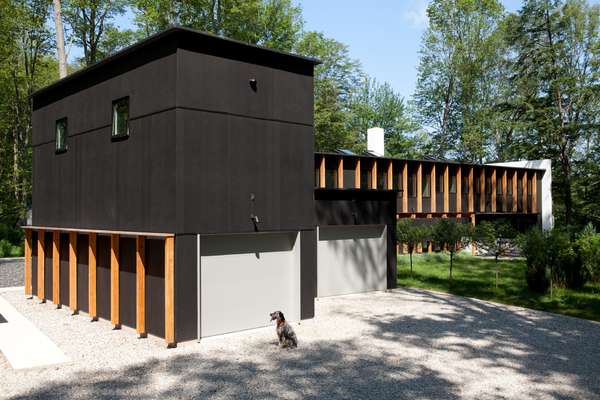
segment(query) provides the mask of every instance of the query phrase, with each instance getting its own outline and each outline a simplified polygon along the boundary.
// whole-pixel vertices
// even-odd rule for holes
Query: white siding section
[[[300,320],[300,242],[298,232],[291,233],[264,233],[236,235],[201,236],[201,284],[200,303],[201,337],[211,336],[270,325],[269,313],[278,310],[283,312],[287,320]]]
[[[317,275],[318,297],[323,297],[380,290],[385,290],[387,286],[387,234],[385,225],[371,226],[357,226],[331,226],[318,228],[318,245],[317,249],[318,259],[318,270]]]

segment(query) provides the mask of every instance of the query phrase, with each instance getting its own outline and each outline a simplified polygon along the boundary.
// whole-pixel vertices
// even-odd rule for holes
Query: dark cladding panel
[[[59,251],[60,255],[59,271],[60,279],[60,295],[59,293],[60,304],[67,306],[69,306],[69,293],[70,289],[69,272],[69,233],[61,233],[59,243],[60,241],[60,247]]]
[[[77,237],[77,299],[79,311],[89,312],[89,288],[88,259],[89,255],[88,250],[88,242],[89,236],[86,234],[79,234]]]
[[[251,213],[259,217],[258,229],[263,231],[289,229],[311,229],[314,225],[311,213],[313,201],[312,164],[312,128],[274,122],[185,110],[180,110],[184,139],[185,177],[182,182],[183,187],[180,191],[184,196],[184,212],[185,218],[182,222],[183,232],[217,233],[252,232],[255,228],[250,218]]]
[[[97,312],[99,317],[110,321],[110,258],[110,236],[98,235],[97,238],[97,281],[96,285],[97,289]]]
[[[197,337],[197,317],[198,313],[197,304],[197,235],[177,235],[175,239],[175,338],[177,342],[196,339]]]
[[[146,325],[148,333],[164,338],[165,313],[164,292],[164,240],[160,239],[147,239],[146,244]]]
[[[301,305],[301,319],[306,319],[313,318],[315,313],[315,308],[314,301],[317,296],[317,258],[316,235],[315,229],[310,231],[300,231],[301,248]]]
[[[37,241],[38,235],[37,231],[32,231],[32,236],[31,240],[32,246],[32,255],[31,266],[32,272],[31,276],[32,288],[32,295],[35,296],[37,295],[37,253],[38,245]]]
[[[119,241],[119,284],[120,320],[123,325],[135,328],[136,324],[136,239],[127,237],[121,237]]]
[[[45,298],[49,301],[53,301],[53,250],[53,241],[51,232],[46,232],[44,241],[45,245],[45,258],[44,269],[45,273],[44,282]]]
[[[166,57],[158,59],[93,86],[82,90],[62,99],[37,109],[33,112],[33,146],[47,142],[55,142],[55,121],[61,118],[67,118],[69,136],[76,134],[109,126],[112,118],[112,101],[129,95],[130,101],[130,118],[134,119],[142,116],[175,107],[176,73],[176,57],[174,53]]]
[[[312,76],[284,71],[279,69],[179,49],[178,103],[179,107],[210,111],[225,112],[240,115],[312,125],[313,99],[313,91]],[[253,78],[256,82],[255,90],[250,83]]]

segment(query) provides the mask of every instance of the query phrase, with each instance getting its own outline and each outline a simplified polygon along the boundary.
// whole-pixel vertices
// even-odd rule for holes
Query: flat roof
[[[45,87],[38,90],[31,95],[35,109],[133,69],[156,59],[167,56],[175,52],[179,48],[202,53],[300,73],[312,73],[312,68],[322,62],[316,59],[297,55],[250,44],[240,41],[222,37],[209,33],[178,26],[174,26],[150,36],[111,55],[96,63],[79,70]]]

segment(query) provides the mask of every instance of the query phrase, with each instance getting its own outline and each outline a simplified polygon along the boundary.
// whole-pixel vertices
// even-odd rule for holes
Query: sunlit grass
[[[451,282],[448,278],[449,272],[449,253],[413,254],[413,274],[410,276],[409,255],[398,256],[398,270],[397,281],[398,285],[436,290],[463,296],[477,298],[507,304],[515,305],[600,321],[600,284],[588,284],[580,290],[555,289],[552,299],[549,294],[539,294],[531,292],[527,289],[525,277],[525,263],[524,259],[499,260],[500,270],[498,288],[495,287],[495,276],[496,266],[494,260],[475,257],[463,252],[455,257],[453,268],[453,278]]]

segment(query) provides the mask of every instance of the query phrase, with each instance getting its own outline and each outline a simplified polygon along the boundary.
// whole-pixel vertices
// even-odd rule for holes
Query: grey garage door
[[[387,265],[386,258],[387,250],[386,225],[367,226],[353,225],[351,226],[326,226],[318,228],[318,272],[317,277],[318,297],[322,297],[379,290],[385,290],[387,279]]]
[[[282,310],[288,320],[300,320],[300,242],[298,232],[292,233],[266,233],[231,235],[201,236],[200,243],[201,260],[200,265],[200,322],[200,338],[270,325],[269,312]]]

